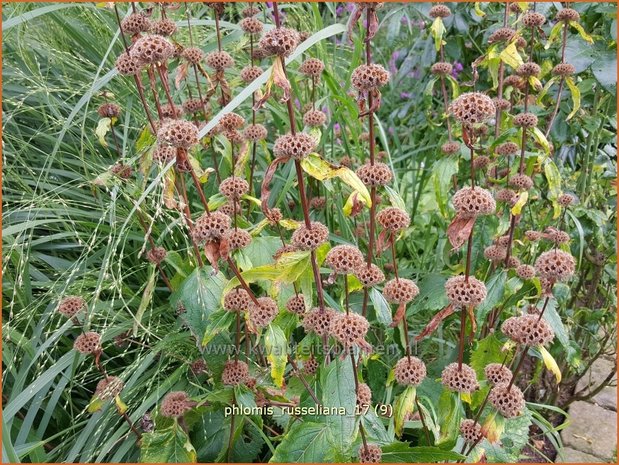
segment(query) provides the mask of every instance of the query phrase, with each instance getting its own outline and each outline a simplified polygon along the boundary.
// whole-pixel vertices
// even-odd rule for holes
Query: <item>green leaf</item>
[[[271,463],[319,463],[332,462],[334,458],[332,448],[327,440],[328,432],[327,424],[305,421],[295,423],[283,437],[283,439],[270,460]]]
[[[548,39],[544,47],[547,51],[549,49],[553,42],[557,40],[559,37],[564,26],[564,22],[557,22],[553,27],[548,37]]]
[[[454,462],[463,459],[464,456],[455,452],[441,449],[437,447],[412,447],[406,443],[396,442],[382,447],[382,462],[387,463],[434,463],[446,461]]]
[[[490,334],[477,342],[477,345],[471,354],[471,358],[470,365],[476,372],[479,379],[485,378],[484,369],[489,363],[502,363],[505,355],[501,350],[503,345],[494,334]]]
[[[99,141],[102,145],[107,147],[108,145],[105,139],[106,134],[110,131],[112,123],[111,118],[101,118],[98,123],[96,128],[95,133]]]
[[[577,112],[580,108],[581,100],[581,96],[580,91],[576,85],[572,77],[565,77],[565,81],[571,93],[573,104],[572,110],[566,118],[566,121],[569,121]]]
[[[408,386],[396,399],[394,405],[394,427],[395,433],[398,437],[402,437],[404,423],[407,417],[408,417],[413,413],[415,404],[416,392],[416,386]]]
[[[555,163],[551,158],[547,157],[544,161],[544,173],[548,183],[549,191],[548,197],[552,201],[554,213],[553,214],[553,219],[557,219],[561,213],[561,207],[558,202],[558,199],[561,194],[561,175]]]
[[[369,295],[373,305],[376,315],[378,321],[384,326],[389,327],[393,321],[392,318],[390,306],[380,291],[373,286],[369,291]]]
[[[458,172],[458,157],[443,157],[433,164],[432,171],[432,180],[437,204],[443,217],[447,217],[449,212],[447,206],[449,197],[448,194],[452,185],[452,176]]]
[[[195,463],[197,460],[196,452],[187,435],[178,425],[176,420],[172,426],[163,430],[143,434],[140,450],[140,463]]]
[[[540,129],[536,126],[536,127],[532,128],[532,134],[538,144],[540,144],[544,150],[546,154],[550,154],[550,145],[546,137]]]
[[[388,195],[391,205],[400,209],[405,210],[406,210],[406,205],[404,201],[399,193],[389,186],[384,186],[384,188]]]
[[[444,24],[441,18],[437,17],[433,22],[430,30],[434,39],[436,51],[440,51],[441,45],[444,45],[443,37],[446,31]]]
[[[287,353],[288,349],[287,340],[284,333],[280,327],[272,324],[269,324],[265,332],[265,346],[267,353],[267,359],[271,366],[271,376],[275,384],[281,388],[284,382],[284,378],[283,377],[287,362]]]
[[[222,309],[214,312],[209,315],[201,345],[204,347],[210,343],[216,335],[228,329],[235,318],[235,314],[231,312]]]
[[[505,287],[507,279],[507,275],[506,271],[502,270],[492,276],[487,283],[487,294],[486,298],[476,309],[476,318],[480,325],[485,321],[489,312],[502,301],[505,291]]]
[[[141,320],[146,310],[152,299],[153,293],[155,288],[156,278],[158,272],[156,267],[151,267],[149,279],[145,288],[138,308],[135,316],[132,333],[134,338],[138,335],[141,324]]]
[[[439,415],[440,435],[435,444],[449,444],[454,443],[459,433],[459,427],[462,416],[462,411],[460,402],[457,395],[454,394],[447,390],[443,390],[439,399],[438,409]]]

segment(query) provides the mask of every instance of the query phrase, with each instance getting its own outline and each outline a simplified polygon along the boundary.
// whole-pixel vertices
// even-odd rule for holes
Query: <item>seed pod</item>
[[[141,62],[145,64],[151,64],[161,62],[165,62],[173,56],[175,49],[173,45],[168,40],[162,36],[156,35],[147,35],[140,38],[136,41],[131,49],[130,54],[136,58]]]
[[[551,342],[554,338],[554,332],[546,320],[540,319],[538,315],[532,314],[528,314],[517,318],[517,323],[519,329],[517,335],[517,342],[531,346],[545,345]]]
[[[100,337],[99,333],[94,332],[90,331],[79,335],[76,339],[74,343],[74,349],[83,354],[91,354],[93,355],[101,352]]]
[[[303,326],[306,332],[313,332],[320,336],[323,336],[329,333],[331,322],[339,312],[337,312],[331,308],[325,307],[323,312],[318,306],[310,310],[305,316],[303,320]]]
[[[507,336],[510,339],[517,342],[519,333],[518,321],[517,317],[511,317],[506,319],[501,326],[501,332]]]
[[[316,78],[320,76],[324,69],[324,63],[320,60],[316,58],[308,58],[303,62],[299,68],[299,71],[306,76]]]
[[[445,154],[449,155],[460,152],[460,144],[457,142],[447,142],[441,146],[441,152]]]
[[[371,405],[372,395],[371,390],[367,384],[363,383],[359,383],[357,391],[357,405],[361,411]]]
[[[312,375],[316,374],[318,367],[318,363],[316,359],[312,356],[311,356],[308,360],[304,362],[303,367],[303,369],[307,374]]]
[[[538,276],[552,280],[559,281],[566,281],[574,274],[575,268],[575,260],[572,254],[556,249],[542,253],[535,262],[535,268]]]
[[[385,280],[385,276],[381,269],[376,265],[372,263],[368,266],[365,262],[354,271],[354,274],[364,287],[372,287],[384,281]]]
[[[532,178],[524,174],[516,174],[510,178],[509,183],[510,186],[515,188],[519,190],[528,190],[532,188],[534,184]]]
[[[387,207],[379,212],[376,216],[377,222],[385,229],[393,232],[397,232],[407,228],[410,224],[410,217],[407,212],[396,207]]]
[[[567,207],[577,202],[575,196],[569,193],[565,193],[560,195],[558,199],[558,203],[563,207]]]
[[[133,35],[148,31],[151,27],[151,23],[148,17],[144,13],[140,12],[132,13],[122,20],[120,27],[123,33]]]
[[[240,75],[241,79],[246,83],[252,82],[256,79],[261,75],[263,71],[260,67],[256,66],[246,66],[241,70]]]
[[[416,386],[420,384],[426,376],[426,366],[419,358],[412,356],[405,356],[399,360],[396,364],[394,372],[396,382],[401,385],[408,386]]]
[[[527,11],[524,15],[522,19],[522,23],[527,27],[531,28],[538,27],[542,26],[546,21],[546,19],[544,15],[540,13],[532,11]]]
[[[115,63],[115,67],[120,75],[136,75],[140,72],[142,65],[139,60],[135,57],[125,52],[119,55]]]
[[[509,41],[513,38],[516,33],[514,29],[507,27],[501,27],[495,31],[489,36],[488,40],[488,44],[491,44],[499,42],[505,42]]]
[[[207,66],[217,71],[222,71],[232,67],[236,64],[234,60],[230,54],[224,51],[215,51],[209,53],[206,57],[206,62]]]
[[[373,187],[383,186],[388,184],[392,180],[393,176],[391,169],[385,163],[379,162],[372,164],[368,162],[359,167],[356,171],[357,175],[366,186]]]
[[[304,250],[314,250],[323,243],[327,242],[329,235],[329,231],[327,227],[321,223],[317,222],[311,222],[310,224],[311,228],[307,228],[305,225],[301,225],[298,229],[293,232],[291,240],[293,245],[299,249]]]
[[[439,5],[434,5],[430,10],[428,15],[432,18],[445,18],[450,16],[451,14],[451,10],[446,5],[438,4]]]
[[[470,275],[467,282],[465,275],[460,275],[448,279],[445,284],[445,288],[448,300],[453,305],[464,309],[470,306],[477,306],[485,300],[487,293],[485,284]]]
[[[253,17],[247,17],[242,20],[239,23],[240,28],[247,34],[258,34],[262,32],[263,26],[262,22],[257,19]]]
[[[460,432],[463,438],[467,443],[471,444],[475,444],[479,442],[484,436],[482,432],[482,426],[474,420],[470,419],[464,419],[461,423],[460,428]]]
[[[246,127],[243,133],[244,139],[255,142],[260,141],[266,139],[268,132],[266,128],[261,124],[253,124]]]
[[[354,345],[363,345],[365,342],[365,337],[369,328],[369,324],[366,318],[359,314],[352,312],[348,314],[344,313],[338,313],[331,321],[329,330],[332,336],[345,347],[350,347]]]
[[[518,266],[516,269],[516,273],[518,277],[524,280],[528,280],[533,278],[534,276],[535,278],[535,268],[530,265],[525,264]]]
[[[112,399],[119,395],[124,387],[123,381],[119,378],[115,376],[110,376],[100,380],[97,385],[95,390],[95,394],[99,399],[103,400],[107,400]]]
[[[513,375],[510,369],[502,364],[498,363],[491,363],[484,368],[484,372],[485,376],[488,381],[492,386],[510,381]]]
[[[161,247],[153,247],[147,251],[146,256],[147,260],[153,264],[157,265],[164,261],[166,257],[167,253],[165,248]]]
[[[464,187],[456,192],[452,198],[452,202],[457,213],[463,217],[476,217],[482,215],[489,215],[494,213],[496,209],[496,203],[490,192],[480,187]]]
[[[573,75],[575,72],[575,68],[572,64],[566,63],[560,63],[555,66],[552,71],[552,75],[563,77],[567,77]]]
[[[249,183],[242,178],[234,176],[230,176],[222,181],[219,187],[220,193],[225,197],[230,200],[239,200],[241,196],[247,194],[249,190]]]
[[[291,133],[278,137],[275,142],[273,147],[273,151],[276,157],[289,157],[298,160],[302,159],[306,157],[315,150],[316,142],[312,136],[304,132],[300,132],[293,135]]]
[[[532,128],[538,125],[538,120],[537,116],[532,113],[522,113],[515,116],[513,122],[515,127],[528,128]]]
[[[168,37],[174,34],[177,30],[176,23],[172,20],[165,18],[160,20],[153,23],[151,27],[151,31],[155,34],[163,36]]]
[[[222,373],[222,382],[224,385],[233,386],[244,384],[249,378],[249,369],[248,365],[244,362],[239,360],[227,360],[224,369]]]
[[[499,262],[505,260],[507,253],[507,248],[496,245],[491,245],[484,250],[484,257],[493,262]]]
[[[253,301],[249,308],[249,317],[251,322],[256,326],[262,328],[267,326],[276,317],[279,312],[279,309],[276,302],[271,297],[261,297],[257,299],[258,305]]]
[[[499,155],[505,156],[514,155],[519,152],[519,145],[513,142],[505,142],[496,147],[495,152]]]
[[[175,147],[188,149],[197,144],[198,142],[198,130],[192,122],[183,120],[171,120],[162,125],[157,134],[158,142],[171,145]]]
[[[501,202],[505,202],[511,205],[516,199],[517,195],[513,190],[509,189],[501,189],[496,195],[496,200]]]
[[[431,66],[431,73],[437,75],[449,75],[451,74],[453,70],[453,66],[449,63],[445,62],[437,62]]]
[[[172,418],[177,418],[183,416],[187,411],[191,409],[194,403],[189,398],[186,392],[182,391],[175,391],[167,394],[162,401],[160,409],[160,414],[165,417]]]
[[[533,62],[526,62],[518,66],[516,70],[516,74],[520,76],[526,77],[535,76],[539,76],[541,72],[541,69],[539,65]]]
[[[305,113],[303,119],[304,125],[311,127],[320,127],[324,126],[327,120],[327,115],[323,112],[319,110],[310,110]]]
[[[470,393],[479,388],[479,384],[478,384],[475,371],[469,366],[463,363],[460,368],[458,363],[454,362],[446,366],[443,371],[441,377],[441,381],[444,386],[450,390],[462,393]]]
[[[511,109],[511,104],[509,100],[502,98],[493,98],[493,104],[494,102],[496,108],[502,110],[502,111],[506,111]]]
[[[244,248],[250,245],[252,241],[252,236],[246,231],[242,229],[230,229],[225,233],[224,238],[227,241],[230,252]]]
[[[270,54],[284,57],[288,57],[296,49],[300,39],[298,32],[292,29],[282,27],[278,27],[270,30],[264,35],[260,41],[260,47]]]
[[[303,315],[306,310],[304,296],[300,294],[292,296],[287,302],[286,305],[286,309],[292,313],[299,315]]]
[[[564,8],[556,13],[555,19],[558,21],[567,23],[572,22],[580,22],[580,14],[575,10],[571,8]]]
[[[449,107],[448,113],[453,115],[455,119],[465,126],[476,124],[483,123],[491,119],[495,116],[496,110],[494,103],[491,98],[484,94],[479,92],[468,92],[461,95],[452,102]]]
[[[394,278],[386,283],[383,290],[383,295],[388,302],[400,304],[403,303],[407,303],[413,300],[419,293],[419,289],[415,283],[415,282],[409,279],[401,278]]]
[[[221,239],[230,227],[231,223],[231,217],[222,213],[218,211],[203,214],[194,224],[194,227],[191,232],[192,237],[196,243],[200,244],[211,241]]]
[[[245,289],[241,288],[235,288],[226,293],[223,304],[225,310],[234,312],[237,311],[243,311],[247,310],[251,306],[252,302],[251,298],[249,294]]]
[[[488,398],[491,405],[502,415],[506,418],[512,418],[520,415],[525,407],[525,402],[523,393],[517,386],[513,385],[511,387],[506,383],[495,386],[491,391]]]
[[[365,92],[376,89],[383,86],[389,82],[390,76],[389,72],[382,66],[378,64],[363,64],[354,69],[351,78],[351,84],[359,91]]]
[[[60,314],[68,318],[72,318],[78,313],[87,309],[87,305],[85,300],[81,297],[77,296],[67,296],[60,301],[57,310]]]

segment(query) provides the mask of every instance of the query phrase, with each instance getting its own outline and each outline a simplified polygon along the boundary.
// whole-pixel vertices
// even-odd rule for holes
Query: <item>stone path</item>
[[[568,412],[570,416],[571,423],[561,434],[564,446],[560,456],[556,458],[556,463],[596,463],[609,462],[616,463],[617,458],[617,380],[616,375],[612,383],[588,401],[578,401],[571,404]],[[615,365],[616,361],[601,358],[595,361],[590,370],[579,382],[576,388],[576,392],[583,390],[582,395],[586,394],[588,388],[595,388],[606,378]]]

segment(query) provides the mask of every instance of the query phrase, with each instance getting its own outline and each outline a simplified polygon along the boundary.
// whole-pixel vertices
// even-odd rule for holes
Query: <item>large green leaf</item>
[[[457,461],[463,458],[462,455],[452,451],[441,449],[437,447],[411,447],[408,443],[395,442],[382,448],[382,462],[387,463],[433,463],[447,461]]]
[[[447,204],[449,199],[448,194],[452,185],[452,176],[458,172],[458,158],[454,157],[443,157],[433,164],[432,171],[432,178],[436,200],[443,217],[447,217],[448,213]]]
[[[501,363],[505,355],[501,352],[502,344],[493,333],[478,341],[477,345],[471,354],[471,360],[470,365],[476,372],[479,379],[485,378],[484,371],[485,366],[491,363]]]
[[[140,458],[140,462],[145,463],[194,463],[197,459],[196,452],[187,435],[179,426],[176,421],[172,426],[163,430],[150,433],[144,433],[142,437]]]
[[[326,424],[306,421],[295,423],[284,436],[282,441],[276,449],[275,453],[270,460],[271,463],[317,463],[332,462],[334,457],[333,453],[333,449],[327,438],[328,434],[328,428]]]
[[[507,276],[506,271],[502,270],[490,277],[490,279],[487,284],[487,294],[486,298],[476,309],[476,315],[478,327],[482,326],[489,312],[502,301],[504,295]]]

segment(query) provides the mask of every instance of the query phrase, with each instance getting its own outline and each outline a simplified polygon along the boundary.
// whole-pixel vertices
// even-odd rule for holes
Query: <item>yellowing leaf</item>
[[[301,166],[306,173],[318,180],[322,181],[336,177],[349,186],[358,193],[358,197],[367,207],[371,206],[371,201],[370,194],[367,188],[358,177],[355,172],[348,168],[335,166],[323,159],[317,153],[312,153],[301,161]]]
[[[413,386],[408,386],[396,399],[394,406],[394,425],[395,433],[398,437],[402,435],[404,422],[413,413],[416,396],[416,388]]]
[[[571,93],[573,104],[572,112],[567,116],[566,121],[570,120],[577,112],[580,109],[581,97],[580,91],[576,85],[572,77],[566,77],[565,81]]]
[[[164,177],[163,196],[164,204],[167,208],[172,209],[177,208],[178,204],[175,198],[175,174],[172,168],[165,173]]]
[[[552,85],[556,82],[557,78],[558,77],[553,77],[548,80],[539,94],[536,101],[537,104],[543,107],[542,101],[545,96]]]
[[[474,10],[477,16],[482,17],[483,17],[487,14],[481,9],[480,5],[480,2],[475,2],[474,6]]]
[[[439,51],[441,46],[445,44],[443,37],[446,31],[444,24],[441,18],[437,17],[434,21],[431,27],[431,31],[433,38],[434,36],[436,50]]]
[[[558,39],[564,25],[564,23],[562,22],[557,22],[553,28],[552,29],[548,37],[548,39],[544,47],[546,50],[550,48],[551,44],[556,40]]]
[[[546,348],[542,346],[537,346],[542,356],[545,365],[547,369],[551,371],[555,376],[557,383],[561,383],[562,375],[557,363],[553,356],[548,352]]]
[[[271,366],[271,376],[275,384],[281,388],[284,383],[284,373],[287,361],[287,352],[288,348],[286,336],[280,327],[270,323],[265,332],[265,346],[267,353],[267,359]]]
[[[523,60],[518,51],[515,42],[511,42],[500,54],[500,59],[506,64],[514,69],[523,64]]]
[[[577,30],[578,34],[579,33],[583,40],[584,40],[590,44],[593,44],[594,42],[593,38],[585,31],[581,24],[575,21],[570,21],[570,26]]]
[[[561,175],[555,163],[551,158],[547,157],[544,161],[544,173],[548,183],[549,189],[549,198],[552,200],[554,213],[552,218],[556,219],[561,215],[561,208],[558,202],[558,198],[561,194]]]
[[[461,400],[466,403],[470,405],[472,401],[470,392],[462,392],[460,395]]]
[[[528,193],[529,192],[526,191],[519,193],[519,197],[517,201],[514,205],[511,210],[512,215],[517,216],[521,214],[522,209],[527,202],[528,198]]]
[[[95,133],[98,138],[100,143],[104,146],[108,146],[108,145],[105,139],[106,134],[110,131],[112,123],[111,118],[103,118],[99,120]]]
[[[124,414],[128,409],[127,405],[123,402],[119,395],[116,395],[114,400],[115,402],[116,407],[119,413]]]
[[[497,411],[493,411],[487,418],[482,425],[482,429],[487,439],[490,443],[494,443],[498,442],[505,429],[505,421],[503,416],[497,415]]]
[[[550,145],[546,137],[542,131],[536,126],[537,127],[532,128],[532,134],[536,141],[544,150],[546,154],[550,154]]]
[[[299,228],[300,224],[300,223],[294,220],[285,218],[281,220],[278,223],[286,229],[291,230],[295,230]]]
[[[93,396],[86,410],[90,413],[94,413],[102,409],[103,405],[104,405],[104,401],[101,399],[100,399],[97,395]]]

